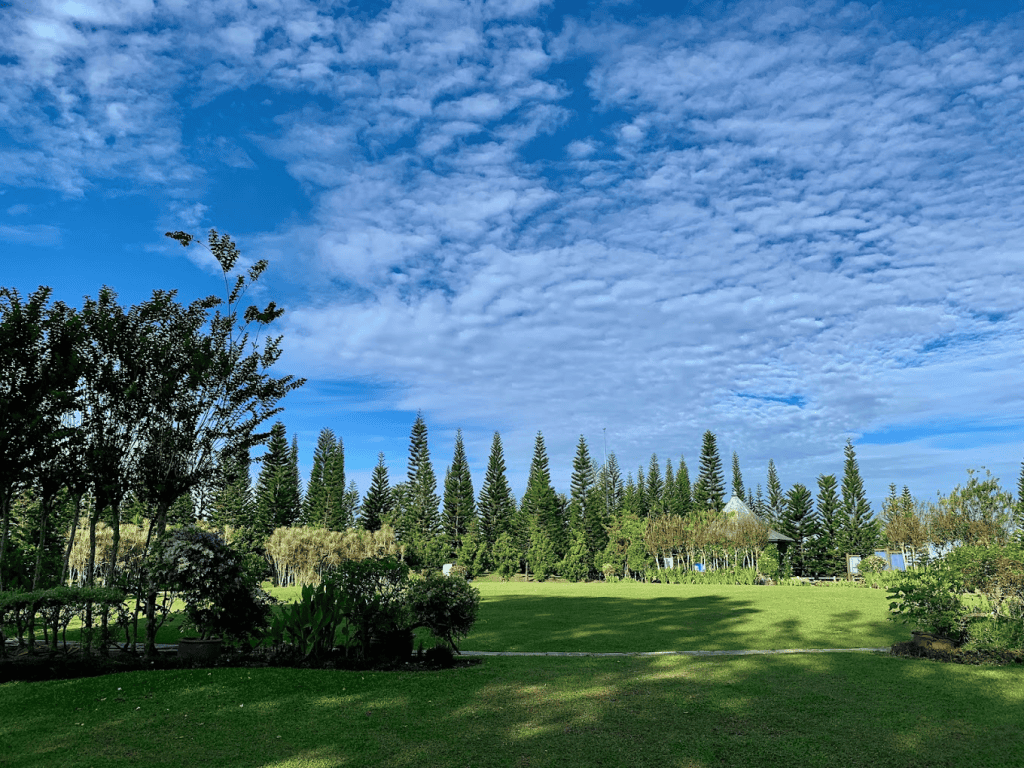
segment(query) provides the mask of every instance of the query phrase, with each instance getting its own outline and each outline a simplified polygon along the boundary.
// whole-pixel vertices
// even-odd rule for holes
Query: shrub
[[[270,620],[270,605],[275,601],[257,586],[247,581],[238,554],[226,544],[218,533],[190,527],[170,531],[156,541],[146,563],[150,589],[157,591],[171,590],[185,602],[186,621],[181,630],[196,629],[205,640],[216,635],[230,640],[243,641],[262,632]]]
[[[500,535],[494,544],[492,554],[496,572],[503,581],[508,581],[519,571],[520,563],[520,556],[510,535],[506,532]]]
[[[352,638],[362,658],[371,658],[371,644],[379,647],[388,638],[398,634],[407,635],[411,626],[411,617],[407,601],[407,591],[409,587],[409,566],[389,556],[344,562],[327,580],[338,588],[344,607],[344,615],[352,626]],[[466,582],[460,579],[444,579],[453,583]]]
[[[458,653],[457,640],[466,637],[475,622],[480,604],[480,592],[464,579],[447,577],[434,572],[421,581],[410,584],[408,591],[408,602],[411,615],[411,628],[426,627],[436,636],[446,641],[451,648]]]
[[[773,580],[779,579],[780,575],[780,560],[778,550],[774,545],[770,545],[763,550],[759,556],[757,562],[757,570],[766,577]]]
[[[866,577],[888,570],[889,566],[888,562],[883,558],[877,555],[873,554],[861,559],[858,566],[858,572]]]
[[[963,579],[943,563],[924,570],[903,572],[888,592],[890,601],[889,607],[891,620],[914,625],[920,630],[949,638],[959,642],[963,639],[968,611],[959,597],[963,591]]]
[[[275,649],[289,644],[306,658],[321,659],[334,649],[339,628],[343,632],[346,647],[350,629],[346,613],[345,595],[332,583],[323,583],[316,587],[307,584],[301,588],[301,600],[284,608],[273,620],[268,635]]]

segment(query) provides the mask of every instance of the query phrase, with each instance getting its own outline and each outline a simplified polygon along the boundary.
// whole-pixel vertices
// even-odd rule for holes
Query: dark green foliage
[[[843,542],[846,555],[860,555],[864,556],[872,554],[880,541],[880,527],[877,520],[872,519],[870,505],[867,500],[859,470],[852,441],[848,439],[845,448],[844,475],[842,483],[842,508],[845,528]]]
[[[445,548],[444,557],[447,562],[453,561],[461,547],[461,543],[470,522],[476,519],[474,493],[468,461],[466,457],[461,430],[457,430],[452,466],[447,470],[445,480],[442,519],[442,532]]]
[[[412,628],[425,627],[437,637],[443,639],[452,650],[458,653],[458,641],[467,637],[476,620],[480,603],[480,593],[463,578],[456,576],[447,577],[440,573],[433,572],[421,581],[413,582],[408,588],[408,603],[412,618]]]
[[[568,562],[572,557],[573,568],[583,567],[586,571],[581,578],[596,572],[595,558],[607,545],[607,536],[605,528],[605,501],[601,496],[601,490],[593,461],[590,457],[584,437],[581,434],[574,460],[571,481],[571,499],[568,513],[570,530],[574,541],[566,557]],[[572,550],[578,543],[583,549],[574,554]],[[563,569],[562,575],[572,579]],[[581,565],[576,564],[577,559]]]
[[[737,453],[733,451],[732,460],[732,494],[737,495],[742,501],[746,493],[743,482]]]
[[[624,488],[620,470],[615,453],[611,452],[607,456],[606,465],[602,467],[598,474],[599,493],[601,497],[606,519],[618,514],[624,503]]]
[[[303,504],[302,520],[304,525],[332,530],[344,530],[353,525],[351,510],[347,502],[345,481],[344,452],[342,439],[336,439],[332,430],[325,428],[320,432],[316,449],[314,453],[313,465]]]
[[[684,457],[681,456],[673,487],[674,493],[670,500],[669,509],[670,513],[685,517],[690,514],[692,507],[692,487],[687,466]]]
[[[254,495],[254,511],[252,521],[242,521],[242,527],[252,528],[256,539],[264,540],[278,527],[284,525],[293,508],[295,493],[291,486],[291,452],[287,442],[285,425],[278,420],[272,427],[266,453],[263,457]]]
[[[270,606],[273,600],[258,586],[247,581],[239,558],[218,533],[187,527],[168,532],[157,539],[147,559],[146,565],[150,589],[157,591],[169,590],[177,594],[185,603],[186,627],[194,628],[204,638],[218,636],[237,641],[244,641],[262,631],[270,619]]]
[[[217,481],[213,497],[212,523],[222,529],[227,526],[236,527],[253,521],[254,505],[250,474],[251,461],[248,447],[234,448],[228,446],[219,454]]]
[[[530,545],[526,557],[528,569],[537,581],[543,581],[554,572],[560,559],[546,527],[538,519],[534,517],[530,535]]]
[[[372,657],[371,645],[386,649],[387,643],[380,642],[398,633],[407,633],[411,625],[411,615],[407,600],[409,566],[391,557],[383,557],[352,561],[344,561],[328,580],[335,584],[344,600],[345,616],[351,625],[351,638],[359,655],[364,659]]]
[[[791,560],[794,576],[814,575],[810,571],[813,566],[813,541],[818,532],[811,492],[803,485],[798,483],[791,488],[786,497],[786,505],[783,518],[780,522],[780,532],[795,540],[790,544],[787,553]]]
[[[378,464],[374,467],[370,487],[361,506],[360,524],[366,531],[377,531],[391,515],[394,502],[388,479],[388,472],[384,462],[384,455],[381,451],[378,455]]]
[[[1017,494],[1013,512],[1015,530],[1014,537],[1017,543],[1024,545],[1024,462],[1022,462],[1018,483]]]
[[[435,561],[444,559],[440,545],[431,548],[430,544],[441,532],[441,523],[439,510],[440,498],[436,493],[436,478],[431,463],[428,444],[427,427],[422,415],[418,413],[411,432],[407,478],[408,494],[406,501],[399,509],[404,519],[401,532],[404,542],[409,547],[408,556],[412,565],[439,565]]]
[[[0,657],[6,656],[4,628],[13,628],[21,647],[29,645],[28,628],[38,625],[47,627],[51,652],[57,649],[58,633],[63,633],[66,646],[66,629],[72,619],[84,613],[87,605],[93,604],[103,609],[114,610],[120,607],[123,614],[126,594],[123,589],[102,587],[67,587],[62,586],[41,590],[29,591],[7,590],[0,592]]]
[[[666,513],[667,509],[666,489],[656,453],[652,453],[649,463],[646,481],[647,516],[658,516]]]
[[[818,541],[815,548],[817,571],[816,575],[831,576],[844,576],[847,571],[845,554],[842,550],[844,516],[837,493],[837,481],[835,475],[820,475],[817,479],[818,488],[817,505]]]
[[[538,432],[535,442],[535,448],[527,488],[521,503],[523,513],[530,526],[536,525],[543,530],[554,553],[554,563],[562,558],[568,547],[567,536],[561,516],[559,502],[551,482],[543,436]],[[531,542],[527,549],[533,549],[535,536],[530,535]]]
[[[308,584],[302,587],[300,599],[294,603],[284,605],[275,616],[267,633],[272,645],[277,648],[287,645],[292,647],[306,659],[324,659],[337,645],[339,629],[343,639],[341,645],[347,646],[352,628],[348,621],[348,596],[330,580],[316,587]],[[256,645],[260,640],[254,637],[251,644]]]
[[[784,514],[786,503],[781,484],[773,460],[769,458],[767,480],[767,503],[764,508],[764,519],[773,527],[777,527]]]
[[[488,562],[492,562],[491,553],[496,542],[502,533],[511,531],[512,519],[516,509],[516,504],[506,478],[502,444],[499,433],[495,431],[486,472],[479,496],[477,505],[480,524],[480,534],[486,549]]]
[[[694,489],[694,496],[693,503],[696,508],[703,511],[710,509],[716,514],[722,511],[724,507],[724,481],[722,465],[718,452],[715,435],[709,430],[704,433],[700,461],[700,473]]]
[[[888,590],[890,619],[915,626],[919,630],[958,641],[962,641],[967,625],[968,608],[960,598],[964,591],[963,576],[941,562],[927,568],[903,572],[896,583]]]

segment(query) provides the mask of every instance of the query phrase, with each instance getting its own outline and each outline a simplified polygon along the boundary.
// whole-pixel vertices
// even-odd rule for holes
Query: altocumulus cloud
[[[310,199],[309,215],[234,232],[249,258],[271,257],[275,275],[266,290],[289,295],[282,370],[323,380],[350,379],[387,385],[377,408],[424,410],[433,431],[435,463],[443,463],[453,427],[462,425],[478,479],[493,429],[501,429],[516,493],[524,486],[535,430],[544,431],[556,484],[566,491],[575,439],[584,432],[597,456],[604,426],[624,468],[685,453],[694,473],[702,431],[715,430],[723,453],[739,451],[749,485],[763,481],[766,459],[774,457],[786,484],[841,470],[841,444],[853,436],[873,498],[895,481],[924,496],[961,480],[964,467],[986,464],[1009,483],[1022,456],[1018,373],[1022,360],[1020,303],[1024,122],[1024,16],[963,23],[898,17],[857,3],[735,4],[712,16],[671,15],[672,8],[528,2],[403,2],[345,12],[316,2],[139,2],[14,4],[0,79],[0,124],[12,139],[0,146],[5,185],[82,196],[101,184],[130,182],[162,200],[166,211],[218,226],[217,168],[258,175],[265,159],[279,163]],[[221,119],[193,136],[186,117],[219,109],[227,97],[260,119]],[[374,448],[354,475],[366,486]],[[21,224],[0,229],[9,239],[29,230]]]

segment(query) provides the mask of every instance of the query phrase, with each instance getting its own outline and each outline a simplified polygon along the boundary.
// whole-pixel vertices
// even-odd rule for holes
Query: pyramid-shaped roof
[[[723,509],[723,514],[726,520],[734,520],[739,519],[744,516],[756,517],[749,508],[738,495],[734,493]],[[773,529],[769,529],[768,541],[772,543],[783,542],[791,542],[795,540],[782,534]]]

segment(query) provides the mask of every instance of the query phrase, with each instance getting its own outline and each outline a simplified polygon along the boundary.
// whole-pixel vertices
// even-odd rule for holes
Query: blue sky
[[[0,283],[27,294],[43,283],[70,305],[110,284],[126,304],[142,301],[156,288],[177,288],[183,301],[224,290],[210,255],[163,238],[165,230],[230,232],[248,261],[271,260],[254,300],[283,305],[284,354],[277,370],[310,380],[284,400],[287,431],[299,435],[301,468],[307,477],[317,434],[326,425],[344,438],[349,475],[364,493],[378,452],[384,451],[393,481],[404,477],[411,423],[422,408],[438,479],[450,461],[455,430],[461,426],[478,490],[494,430],[502,433],[510,482],[523,494],[537,430],[544,434],[556,488],[566,492],[578,435],[602,458],[605,437],[625,470],[683,455],[695,476],[703,431],[715,431],[727,472],[732,451],[738,452],[747,485],[762,483],[771,457],[785,486],[842,471],[842,445],[852,437],[875,510],[892,481],[925,499],[966,480],[966,468],[985,466],[1014,488],[1024,450],[1022,297],[1024,288],[1024,3],[695,3],[418,0],[356,3],[304,0],[13,0],[0,5]]]

